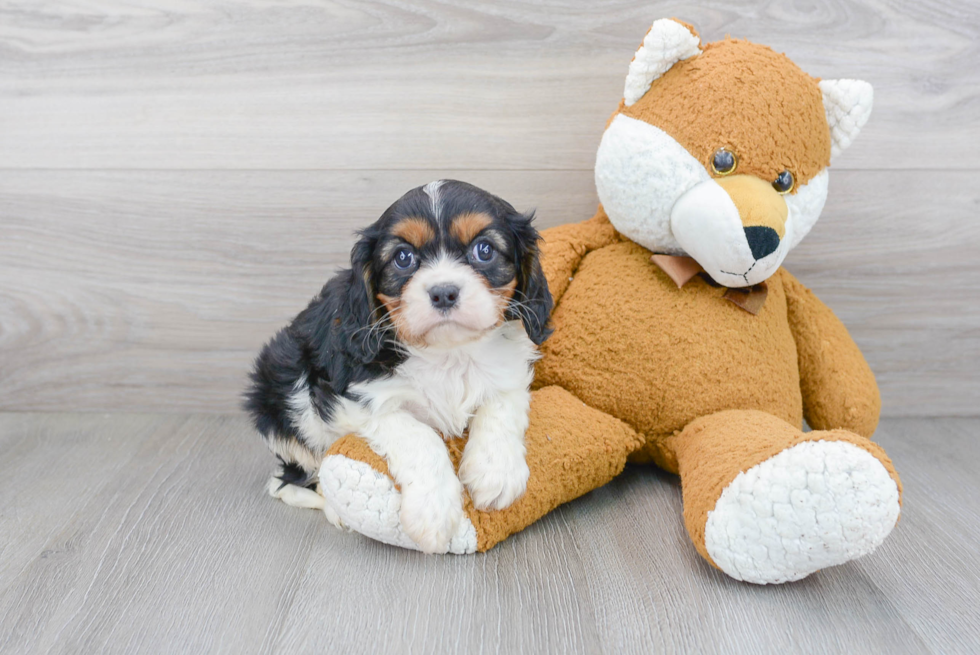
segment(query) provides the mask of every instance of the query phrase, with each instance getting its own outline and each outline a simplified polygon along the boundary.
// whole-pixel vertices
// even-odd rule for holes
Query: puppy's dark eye
[[[737,168],[737,159],[734,153],[723,147],[716,150],[712,157],[711,166],[714,173],[722,176],[730,174]]]
[[[783,170],[772,183],[773,188],[780,194],[787,194],[793,190],[795,183],[792,173],[787,170]]]
[[[490,242],[486,241],[477,241],[471,248],[471,257],[477,262],[485,264],[493,260],[496,254],[496,250]]]
[[[396,268],[403,270],[411,269],[415,265],[416,259],[415,253],[411,249],[402,247],[395,252],[392,260]]]

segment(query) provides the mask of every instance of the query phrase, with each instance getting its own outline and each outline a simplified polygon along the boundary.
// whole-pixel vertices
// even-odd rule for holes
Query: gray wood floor
[[[384,546],[328,526],[317,512],[292,509],[266,498],[261,490],[270,459],[242,416],[0,413],[0,652],[228,652],[349,652],[570,653],[731,652],[966,653],[980,649],[980,563],[977,558],[980,541],[980,419],[885,419],[877,435],[902,472],[906,493],[902,519],[887,542],[873,555],[789,585],[763,588],[735,582],[704,564],[690,546],[680,518],[681,498],[676,478],[648,468],[631,468],[611,484],[563,508],[483,556],[429,556]]]

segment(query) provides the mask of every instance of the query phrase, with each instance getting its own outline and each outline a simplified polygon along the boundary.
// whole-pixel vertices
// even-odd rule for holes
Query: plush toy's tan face
[[[682,23],[665,20],[655,22],[631,64],[623,101],[610,122],[597,155],[596,180],[600,200],[617,230],[654,252],[692,255],[720,285],[747,286],[767,279],[818,219],[826,197],[827,167],[832,156],[848,145],[870,112],[870,85],[854,81],[817,82],[783,55],[753,43],[728,39],[701,47],[696,35]]]
[[[741,40],[726,40],[704,45],[700,55],[679,62],[652,83],[648,92],[634,104],[622,107],[620,113],[656,126],[668,133],[710,171],[714,152],[724,147],[736,156],[737,166],[733,174],[750,175],[772,183],[782,171],[789,170],[802,186],[830,164],[830,136],[818,82],[802,71],[785,56],[774,52],[767,47]]]

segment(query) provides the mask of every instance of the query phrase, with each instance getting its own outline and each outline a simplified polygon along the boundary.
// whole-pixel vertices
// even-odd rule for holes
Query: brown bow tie
[[[650,259],[681,288],[695,276],[700,274],[711,286],[723,286],[716,283],[692,257],[655,254]],[[735,304],[742,309],[756,316],[764,305],[768,294],[768,284],[764,281],[753,286],[742,288],[727,288],[723,298]]]

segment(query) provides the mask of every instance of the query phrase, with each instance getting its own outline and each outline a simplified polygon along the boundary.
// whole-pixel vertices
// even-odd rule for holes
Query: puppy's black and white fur
[[[332,511],[313,490],[321,460],[334,440],[355,432],[385,459],[402,492],[400,518],[404,531],[426,552],[445,552],[462,516],[462,482],[478,508],[505,508],[524,492],[528,476],[524,444],[536,347],[547,337],[552,301],[538,258],[538,234],[531,224],[532,216],[519,213],[504,200],[466,183],[446,180],[413,189],[391,206],[375,224],[362,231],[351,253],[351,267],[332,278],[304,311],[266,345],[256,360],[246,404],[258,429],[281,462],[281,469],[270,483],[270,493],[293,505],[323,508],[330,518]],[[457,479],[442,439],[461,435],[468,428],[468,437]]]

